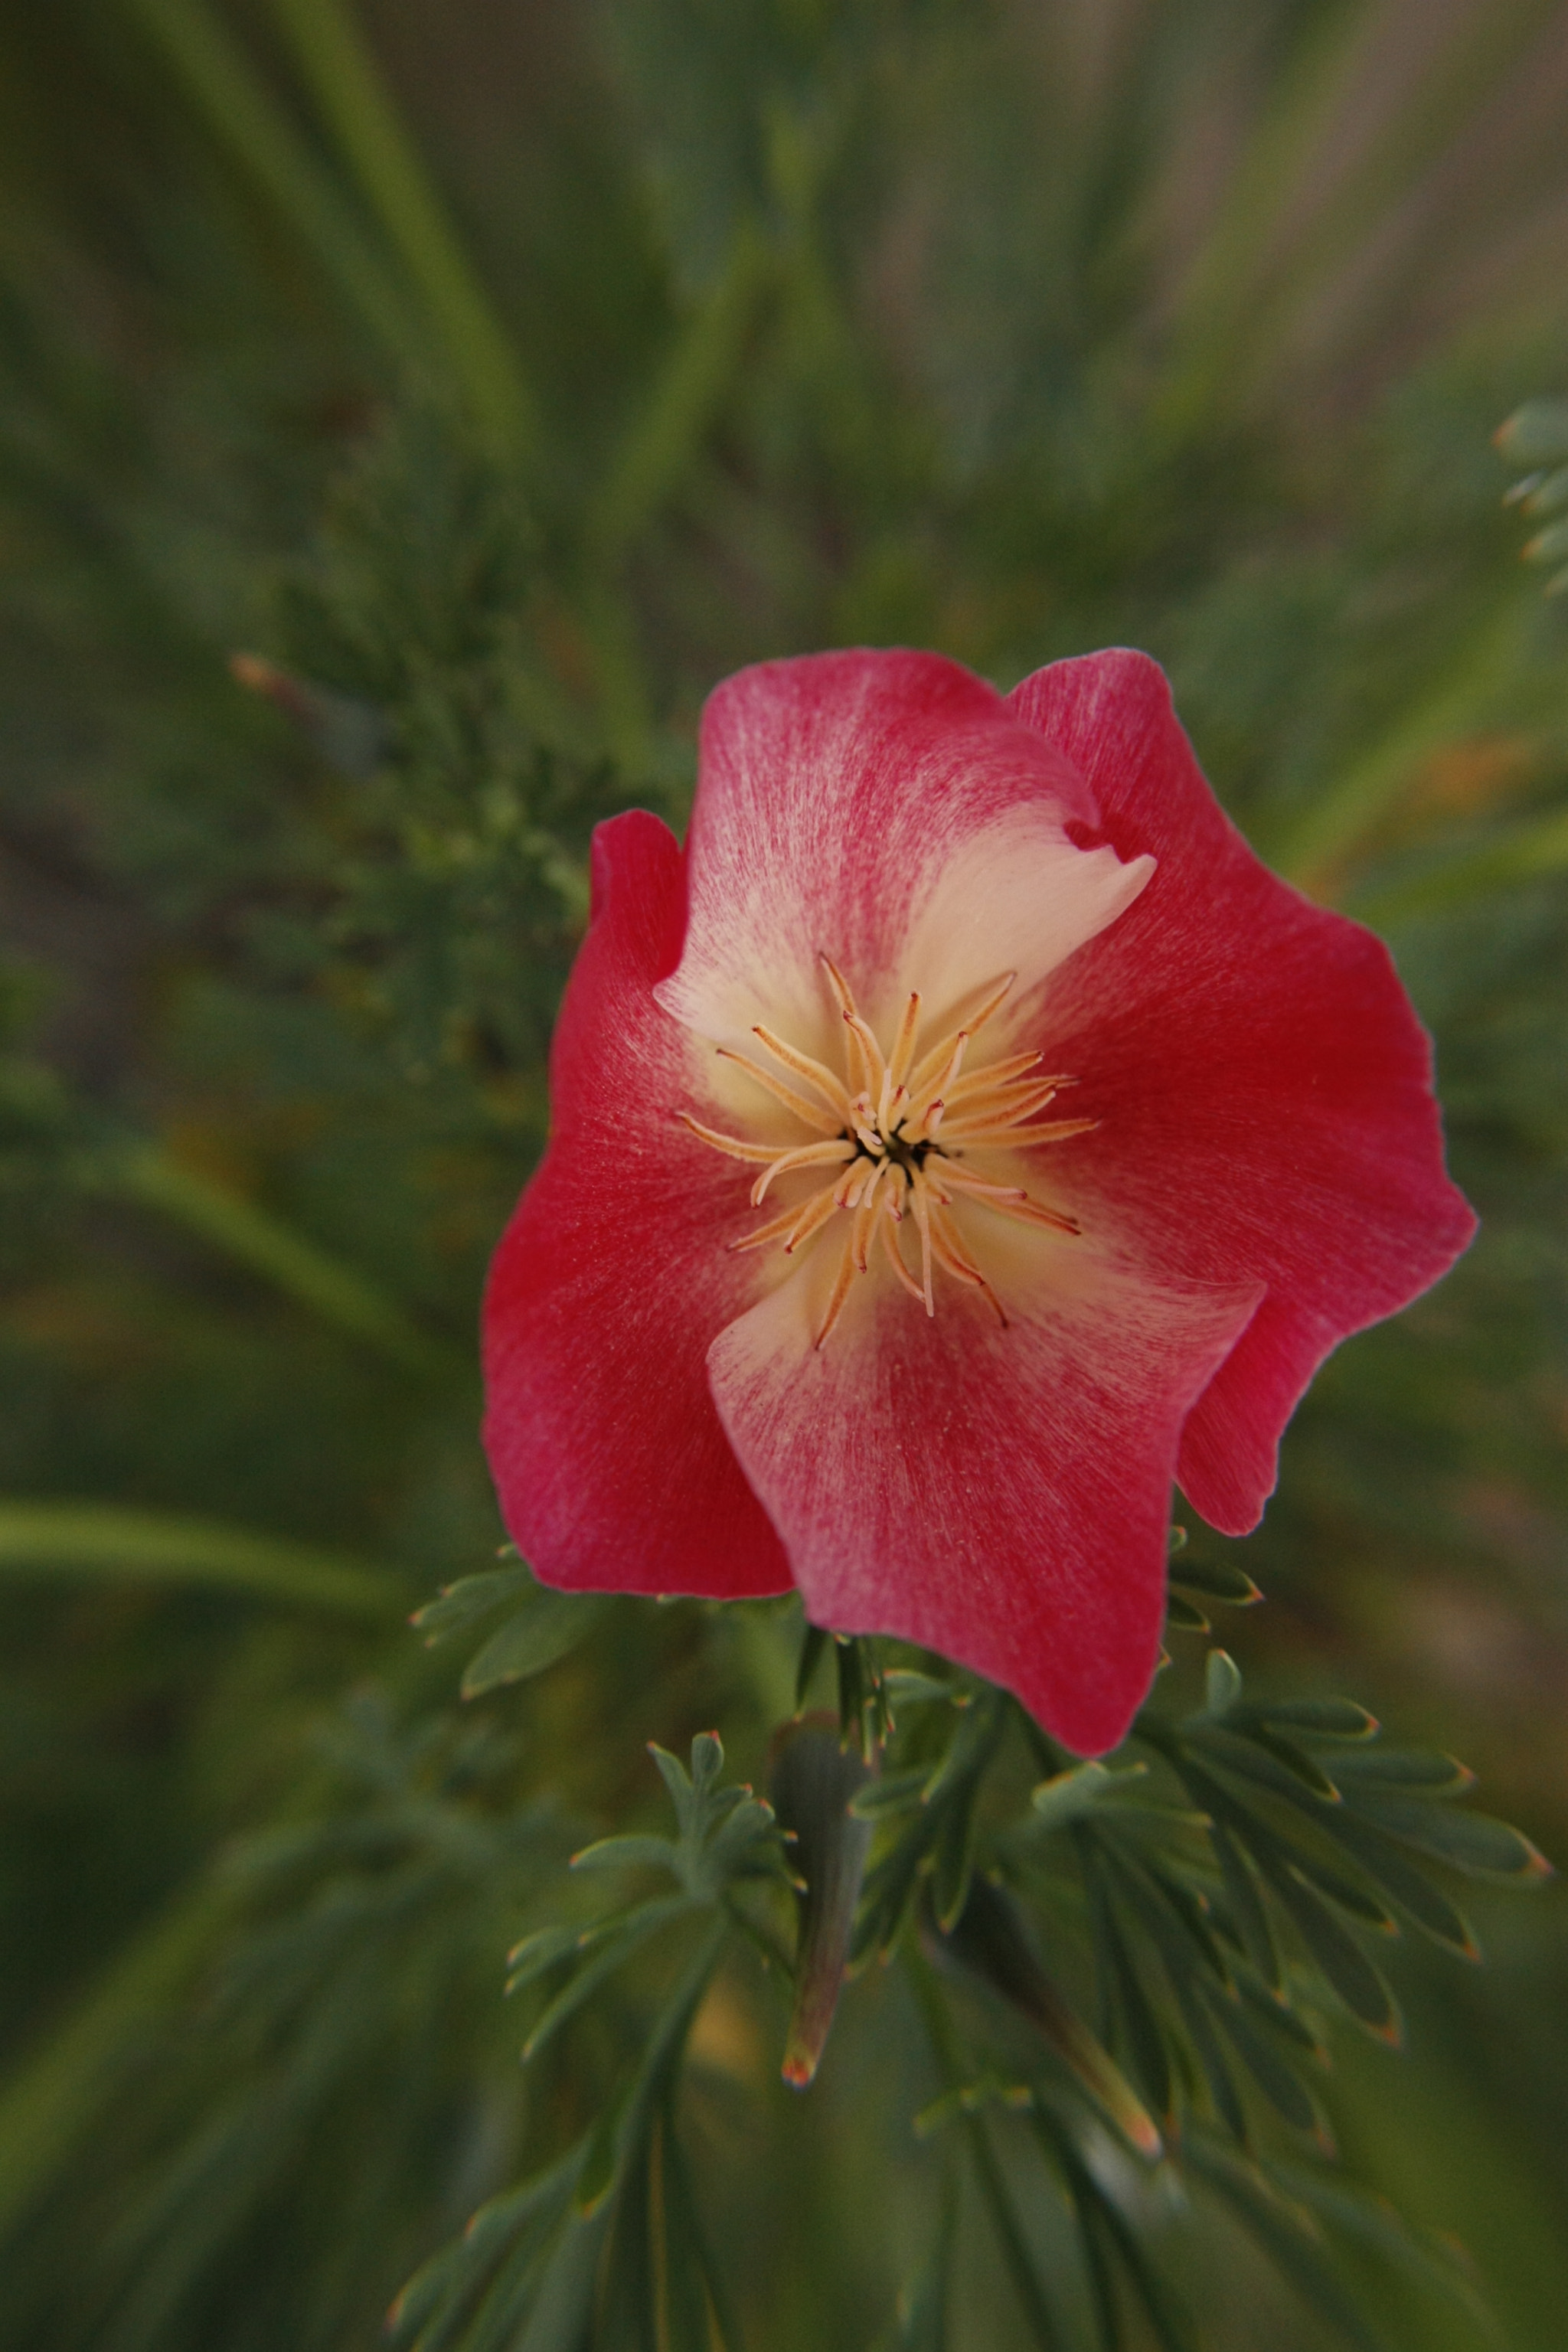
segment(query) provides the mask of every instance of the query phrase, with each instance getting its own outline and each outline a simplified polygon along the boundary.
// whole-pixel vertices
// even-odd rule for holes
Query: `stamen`
[[[1050,1103],[1058,1090],[1054,1080],[1023,1080],[1005,1084],[994,1088],[980,1089],[963,1098],[956,1088],[949,1103],[949,1111],[970,1122],[981,1118],[993,1124],[1000,1123],[998,1113],[1016,1121]]]
[[[1026,1196],[1023,1200],[1016,1202],[996,1200],[982,1203],[1000,1213],[1026,1223],[1072,1236],[1080,1235],[1082,1228],[1074,1218],[1045,1207]]]
[[[1043,1056],[1037,1050],[1007,1057],[945,1087],[944,1091],[950,1100],[955,1101],[972,1092],[985,1090],[1017,1077],[1038,1063]],[[1065,1081],[1053,1078],[1042,1083],[1061,1084]]]
[[[841,1123],[749,1057],[731,1048],[721,1046],[716,1049],[718,1057],[732,1063],[763,1087],[797,1118],[824,1135],[837,1135]]]
[[[861,1156],[852,1163],[836,1190],[835,1195],[836,1206],[842,1209],[854,1209],[864,1196],[868,1181],[875,1173],[875,1167]]]
[[[1031,1149],[1095,1129],[1100,1123],[1096,1118],[1057,1121],[1036,1127],[1023,1127],[1011,1124],[973,1129],[960,1124],[948,1128],[944,1139],[949,1147]]]
[[[850,1097],[841,1080],[825,1066],[788,1045],[761,1024],[754,1024],[752,1033],[783,1065],[812,1085],[847,1126],[851,1122]]]
[[[909,1080],[909,1090],[912,1100],[919,1106],[923,1096],[928,1102],[933,1095],[944,1092],[961,1067],[969,1040],[969,1032],[962,1029],[951,1034],[927,1055]]]
[[[846,1202],[856,1207],[851,1240],[851,1246],[856,1265],[860,1272],[868,1271],[868,1255],[872,1228],[880,1213],[880,1202],[878,1197],[879,1181],[889,1164],[882,1160],[870,1171],[869,1179],[859,1192],[858,1204]]]
[[[1004,1117],[1019,1120],[1051,1103],[1058,1090],[1053,1081],[1022,1080],[969,1091],[955,1087],[947,1098],[947,1112],[966,1121],[984,1119],[994,1125]]]
[[[1009,971],[999,981],[976,1012],[970,1015],[965,1024],[967,1033],[971,1038],[989,1021],[1004,1003],[1017,976],[1016,971]]]
[[[802,1243],[811,1238],[836,1213],[835,1186],[828,1186],[812,1197],[799,1214],[784,1244],[785,1253],[793,1255]]]
[[[866,1091],[868,1097],[874,1088],[879,1095],[886,1084],[887,1070],[879,1044],[867,1024],[856,1012],[845,1011],[843,1017],[847,1029],[859,1047],[864,1057],[868,1074]]]
[[[962,1250],[950,1222],[940,1209],[932,1208],[931,1218],[933,1253],[948,1272],[968,1286],[980,1289],[997,1317],[1003,1328],[1009,1328],[1008,1318],[997,1296],[981,1271]]]
[[[764,1246],[773,1240],[786,1237],[799,1219],[800,1212],[798,1203],[793,1204],[751,1233],[731,1241],[726,1246],[732,1252],[744,1252]]]
[[[828,1300],[824,1319],[813,1345],[819,1350],[837,1320],[849,1291],[857,1269],[852,1241],[846,1245]]]
[[[932,1287],[931,1208],[927,1186],[921,1174],[918,1171],[910,1180],[910,1188],[911,1202],[921,1245],[922,1297],[928,1317],[933,1318],[935,1312]]]
[[[906,1004],[889,1062],[889,1071],[894,1086],[901,1085],[912,1058],[914,1041],[920,1020],[921,1000],[919,992],[911,992]]]
[[[942,1165],[942,1178],[944,1184],[955,1191],[983,1201],[1026,1200],[1028,1196],[1024,1187],[1009,1187],[988,1182],[975,1177],[968,1171],[944,1160]]]
[[[819,960],[826,973],[830,986],[841,1013],[853,1014],[857,1008],[847,983],[837,968],[826,953],[819,953]]]
[[[853,1121],[854,1130],[863,1149],[872,1156],[880,1155],[885,1150],[884,1138],[878,1127],[868,1095],[861,1092],[856,1098],[853,1108]]]
[[[923,1304],[925,1294],[902,1260],[897,1239],[897,1214],[890,1208],[879,1221],[878,1230],[884,1252],[903,1287],[916,1301]],[[885,1205],[889,1196],[884,1195]]]
[[[857,1156],[857,1147],[847,1139],[840,1138],[837,1141],[817,1143],[782,1152],[752,1188],[752,1206],[760,1206],[774,1179],[794,1170],[811,1165],[852,1160]]]
[[[780,1156],[780,1148],[760,1145],[728,1136],[708,1128],[685,1112],[677,1114],[680,1122],[701,1140],[726,1155],[752,1163],[771,1162]]]

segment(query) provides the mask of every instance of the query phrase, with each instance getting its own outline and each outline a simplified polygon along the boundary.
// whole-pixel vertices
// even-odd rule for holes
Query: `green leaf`
[[[1031,1792],[1030,1803],[1034,1827],[1054,1831],[1083,1819],[1116,1801],[1131,1784],[1145,1780],[1149,1768],[1141,1762],[1121,1768],[1111,1768],[1091,1759],[1037,1785]]]
[[[1260,2024],[1255,2022],[1239,1998],[1227,2003],[1218,1994],[1209,1994],[1205,1985],[1205,1994],[1224,2032],[1269,2102],[1285,2121],[1302,2133],[1326,2137],[1321,2115],[1310,2091]]]
[[[409,1622],[425,1635],[428,1647],[459,1632],[465,1632],[509,1601],[538,1590],[536,1580],[527,1568],[521,1565],[473,1574],[441,1589],[437,1598],[415,1612]]]
[[[931,1775],[929,1768],[920,1767],[912,1769],[865,1780],[856,1794],[851,1809],[857,1820],[870,1821],[919,1808],[922,1803]]]
[[[1254,1701],[1237,1712],[1243,1724],[1257,1722],[1275,1727],[1303,1732],[1339,1741],[1362,1742],[1374,1738],[1380,1730],[1377,1719],[1356,1703],[1342,1698],[1328,1697],[1312,1699]]]
[[[1211,1827],[1210,1835],[1240,1945],[1267,1985],[1277,1990],[1282,1981],[1279,1948],[1257,1884],[1245,1853],[1222,1822],[1215,1821]]]
[[[610,1606],[608,1596],[565,1593],[538,1586],[527,1602],[493,1634],[466,1667],[459,1688],[464,1699],[472,1699],[498,1686],[531,1678],[559,1662],[590,1634]]]
[[[1210,1622],[1202,1610],[1173,1588],[1167,1598],[1166,1623],[1168,1629],[1204,1634],[1210,1631]]]
[[[1251,1606],[1263,1600],[1259,1588],[1247,1573],[1229,1562],[1203,1562],[1184,1554],[1169,1573],[1170,1584],[1204,1600],[1235,1606]]]
[[[574,2192],[574,2204],[578,2214],[587,2218],[601,2208],[615,2185],[618,2166],[622,2126],[630,2094],[630,2086],[618,2101],[610,2102],[602,2108],[586,2138]]]
[[[1213,1717],[1223,1717],[1240,1699],[1243,1685],[1241,1674],[1235,1662],[1225,1650],[1216,1648],[1209,1653],[1205,1666],[1205,1701],[1207,1713]]]
[[[1389,1933],[1394,1926],[1384,1906],[1365,1885],[1330,1866],[1311,1848],[1289,1839],[1203,1767],[1189,1760],[1183,1769],[1191,1786],[1247,1847],[1276,1892],[1282,1892],[1284,1879],[1305,1880],[1331,1901],[1379,1932]],[[1256,1780],[1283,1798],[1331,1838],[1342,1809],[1327,1803],[1265,1751],[1228,1734],[1205,1729],[1193,1734],[1193,1744],[1207,1761]]]
[[[1400,2036],[1399,2014],[1391,1990],[1354,1938],[1294,1868],[1273,1868],[1264,1863],[1269,1884],[1289,1914],[1310,1954],[1351,2013],[1379,2037],[1394,2043]]]
[[[1346,1806],[1341,1809],[1328,1825],[1333,1836],[1405,1916],[1430,1937],[1470,1960],[1479,1959],[1479,1951],[1468,1924],[1445,1894],[1436,1887],[1392,1836]]]
[[[901,1708],[942,1703],[962,1707],[969,1704],[969,1695],[962,1685],[910,1669],[890,1669],[884,1674],[883,1682],[890,1702]]]
[[[978,1832],[977,1810],[973,1804],[953,1804],[946,1807],[933,1850],[931,1894],[932,1908],[938,1926],[945,1932],[951,1929],[963,1909],[970,1890]]]
[[[578,1939],[584,1960],[568,1982],[549,2002],[530,2032],[521,2051],[524,2061],[532,2060],[571,2017],[650,1935],[693,1910],[692,1899],[684,1894],[650,1899]],[[541,1971],[531,1970],[517,1981],[529,1982]]]
[[[1356,1811],[1399,1840],[1471,1875],[1542,1879],[1552,1874],[1552,1866],[1524,1834],[1499,1819],[1464,1810],[1384,1795],[1370,1789],[1356,1790]]]
[[[1458,1759],[1442,1752],[1384,1748],[1380,1744],[1333,1758],[1334,1776],[1343,1794],[1363,1786],[1374,1792],[1381,1785],[1393,1791],[1416,1789],[1432,1797],[1459,1793],[1474,1785],[1475,1775]]]
[[[772,1808],[757,1800],[747,1784],[720,1784],[725,1752],[716,1733],[701,1733],[692,1739],[690,1773],[673,1755],[650,1741],[648,1750],[675,1807],[679,1834],[673,1851],[673,1867],[693,1901],[712,1904],[721,1900],[732,1881],[773,1875],[794,1883]]]
[[[1072,2200],[1086,2228],[1101,2226],[1132,2283],[1161,2352],[1201,2352],[1194,2322],[1182,2299],[1162,2273],[1144,2242],[1147,2213],[1142,2181],[1136,2184],[1136,2194],[1118,2193],[1113,2176],[1086,2163],[1071,2132],[1046,2110],[1037,2110],[1036,2127],[1044,2147],[1062,2168]]]
[[[570,2220],[572,2192],[582,2158],[582,2143],[519,2188],[490,2200],[475,2213],[462,2237],[441,2251],[416,2273],[396,2298],[387,2317],[388,2338],[396,2352],[444,2352],[460,2338],[463,2352],[483,2352],[510,2339],[531,2308]]]
[[[1214,2020],[1218,2005],[1207,1998],[1201,1979],[1193,1971],[1173,1979],[1173,1990],[1209,2094],[1215,2115],[1241,2147],[1247,2147],[1250,2137],[1246,2112]]]
[[[1568,521],[1561,521],[1550,525],[1531,538],[1521,551],[1527,561],[1553,563],[1568,554]]]
[[[1511,461],[1530,466],[1568,459],[1568,400],[1539,398],[1522,404],[1499,429],[1495,437],[1498,448]]]
[[[1199,1717],[1193,1718],[1188,1736],[1192,1748],[1205,1763],[1241,1777],[1294,1802],[1305,1792],[1327,1804],[1337,1802],[1338,1791],[1318,1766],[1300,1752],[1256,1728],[1247,1735]]]
[[[1047,2044],[1141,2156],[1157,2158],[1162,2145],[1158,2128],[1100,2042],[1089,2031],[1047,1972],[1035,1951],[1019,1906],[1007,1890],[981,1876],[972,1880],[966,1906],[946,1934],[942,1949],[1015,2006],[1035,2026]]]
[[[1089,1901],[1089,1919],[1101,1984],[1112,1996],[1114,2014],[1120,2015],[1132,2076],[1157,2116],[1169,2117],[1173,2112],[1170,2060],[1164,2036],[1121,1921],[1112,1878],[1087,1832],[1080,1827],[1073,1832]]]
[[[1504,502],[1521,504],[1522,511],[1531,517],[1558,511],[1568,505],[1568,466],[1562,466],[1543,477],[1537,473],[1525,484],[1515,485]]]
[[[1187,1918],[1164,1899],[1165,1889],[1153,1883],[1147,1869],[1120,1854],[1106,1856],[1160,1954],[1183,2021],[1218,2112],[1239,2140],[1247,2138],[1245,2116],[1213,2027],[1203,1979],[1211,1979],[1208,1989],[1220,1996],[1229,1988],[1223,1970],[1215,1974],[1203,1948],[1195,1948],[1186,1933]]]
[[[1431,2291],[1446,2307],[1458,2302],[1489,2341],[1500,2347],[1503,2336],[1497,2318],[1480,2296],[1458,2251],[1451,2243],[1427,2238],[1407,2227],[1385,2200],[1359,2192],[1352,2184],[1307,2167],[1274,2161],[1264,2168],[1268,2179],[1285,2197],[1293,2199],[1336,2229]]]
[[[559,1925],[543,1927],[521,1940],[507,1955],[508,1979],[504,1989],[509,1994],[528,1985],[566,1958],[577,1956],[584,1949],[584,1937],[575,1928]]]
[[[675,1873],[678,1866],[678,1850],[673,1842],[661,1836],[644,1834],[616,1834],[595,1842],[570,1857],[568,1866],[574,1870],[595,1871],[633,1868],[655,1868]]]
[[[1120,1845],[1117,1856],[1124,1871],[1149,1887],[1163,1907],[1169,1910],[1192,1949],[1192,1954],[1208,1971],[1221,1989],[1228,1990],[1233,1972],[1211,1923],[1209,1901],[1154,1853],[1142,1849],[1131,1853]]]
[[[1386,2352],[1382,2338],[1375,2334],[1330,2259],[1312,2219],[1302,2208],[1281,2198],[1260,2169],[1195,2134],[1184,2149],[1186,2166],[1217,2192],[1304,2302],[1360,2352]]]

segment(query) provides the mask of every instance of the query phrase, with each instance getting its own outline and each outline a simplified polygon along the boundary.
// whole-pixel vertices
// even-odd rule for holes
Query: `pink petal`
[[[689,841],[689,919],[679,969],[658,991],[660,1002],[695,1032],[715,1042],[743,1046],[759,1021],[837,1066],[843,1039],[834,1033],[817,959],[826,951],[844,971],[874,1027],[887,1020],[910,987],[921,989],[931,1016],[1010,968],[1020,971],[1018,995],[1120,913],[1146,884],[1151,866],[1076,847],[1064,829],[1070,820],[1091,824],[1097,812],[1080,777],[973,675],[933,655],[857,651],[763,665],[731,677],[712,695],[703,716],[700,782]]]
[[[778,1538],[742,1475],[718,1421],[704,1368],[713,1336],[751,1303],[758,1286],[754,1261],[728,1255],[723,1240],[746,1222],[737,1164],[710,1152],[676,1125],[675,1108],[693,1100],[691,1043],[650,994],[679,954],[685,913],[683,856],[658,818],[635,812],[601,827],[594,839],[595,918],[567,989],[552,1053],[552,1140],[507,1231],[492,1268],[485,1303],[486,1444],[509,1531],[545,1582],[579,1589],[742,1596],[786,1591],[791,1578]]]
[[[933,1321],[889,1284],[858,1286],[826,1346],[812,1345],[837,1251],[821,1244],[804,1277],[778,1288],[716,1338],[709,1360],[714,1395],[734,1448],[784,1540],[810,1617],[837,1630],[892,1634],[932,1647],[1009,1688],[1072,1750],[1100,1754],[1121,1740],[1155,1672],[1164,1611],[1169,1496],[1182,1420],[1252,1311],[1254,1297],[1236,1291],[1184,1293],[1136,1279],[1068,1242],[1058,1246],[1058,1283],[1008,1300],[1011,1327],[1002,1330],[982,1300],[948,1285]]]
[[[1116,1223],[1123,1249],[1164,1281],[1268,1286],[1262,1307],[1189,1413],[1176,1475],[1194,1507],[1219,1529],[1237,1535],[1255,1526],[1276,1480],[1279,1437],[1316,1367],[1341,1339],[1401,1307],[1441,1276],[1471,1238],[1476,1220],[1444,1172],[1440,1117],[1431,1093],[1431,1049],[1382,943],[1359,925],[1311,904],[1267,871],[1215,803],[1173,710],[1164,675],[1145,655],[1117,650],[1049,667],[1023,682],[1009,706],[1080,771],[1101,809],[1103,833],[1124,858],[1152,851],[1158,871],[1139,901],[1059,973],[1048,994],[1049,1055],[1081,1078],[1071,1107],[1101,1125],[1073,1146],[1074,1204]]]

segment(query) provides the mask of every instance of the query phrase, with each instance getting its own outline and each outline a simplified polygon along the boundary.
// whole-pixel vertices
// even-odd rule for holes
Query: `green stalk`
[[[399,1307],[366,1278],[299,1236],[272,1216],[173,1160],[152,1144],[134,1144],[115,1154],[106,1164],[103,1180],[113,1188],[164,1213],[351,1336],[371,1344],[406,1371],[449,1380],[467,1379],[472,1368],[417,1329]]]
[[[500,450],[515,457],[529,453],[539,442],[538,417],[514,352],[474,271],[345,0],[273,0],[273,12],[330,130],[431,315],[476,419]]]
[[[128,4],[165,56],[208,127],[274,203],[374,338],[401,362],[424,374],[428,371],[427,339],[413,307],[333,184],[257,78],[242,52],[200,0],[128,0]]]
[[[0,1499],[0,1572],[60,1572],[100,1580],[213,1586],[270,1602],[297,1604],[390,1626],[404,1610],[409,1597],[396,1573],[344,1554],[208,1520],[89,1503]]]

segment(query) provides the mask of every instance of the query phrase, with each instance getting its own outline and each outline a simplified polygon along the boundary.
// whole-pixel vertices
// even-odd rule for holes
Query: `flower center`
[[[719,1046],[717,1052],[784,1107],[815,1138],[811,1142],[768,1145],[721,1133],[682,1112],[682,1124],[710,1148],[763,1169],[751,1189],[752,1204],[760,1208],[774,1181],[796,1171],[835,1168],[831,1181],[729,1245],[737,1250],[777,1245],[793,1256],[840,1212],[849,1214],[849,1229],[816,1345],[820,1348],[839,1318],[857,1275],[868,1273],[878,1248],[904,1289],[934,1315],[933,1266],[982,1293],[1005,1328],[1006,1311],[961,1238],[954,1214],[960,1202],[1068,1236],[1081,1230],[1074,1218],[1035,1201],[1024,1188],[985,1180],[968,1164],[971,1154],[1030,1150],[1088,1131],[1099,1123],[1089,1118],[1028,1124],[1073,1077],[1038,1075],[1039,1052],[1026,1052],[965,1071],[969,1045],[1003,1004],[1017,975],[1009,971],[986,987],[976,1008],[916,1060],[922,999],[911,991],[888,1052],[859,1013],[843,974],[823,955],[823,974],[844,1025],[843,1076],[758,1024],[753,1030],[767,1061]],[[906,1221],[913,1223],[921,1253],[919,1278],[906,1262],[900,1238]]]

